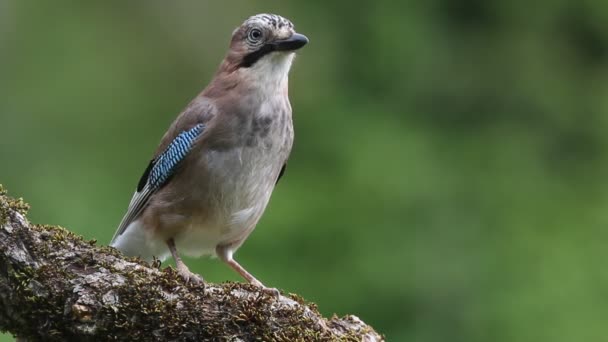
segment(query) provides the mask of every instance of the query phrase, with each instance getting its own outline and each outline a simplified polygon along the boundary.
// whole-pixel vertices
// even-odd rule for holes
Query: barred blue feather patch
[[[188,153],[191,149],[195,140],[202,132],[204,128],[204,124],[198,124],[187,131],[180,133],[156,159],[148,177],[148,183],[152,189],[156,190],[162,186],[174,172],[177,165]]]

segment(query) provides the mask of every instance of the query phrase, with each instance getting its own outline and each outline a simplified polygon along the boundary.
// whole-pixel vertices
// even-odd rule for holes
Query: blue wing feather
[[[192,148],[196,139],[201,135],[205,127],[205,124],[198,124],[188,130],[182,132],[176,136],[163,152],[150,162],[138,184],[137,190],[134,195],[127,211],[112,240],[113,243],[125,230],[129,224],[135,220],[146,206],[151,195],[162,187],[174,173],[179,163],[185,158]]]
[[[202,132],[204,128],[204,124],[198,124],[187,131],[181,132],[167,147],[164,152],[159,155],[155,160],[149,173],[147,182],[153,190],[159,189],[168,180],[175,170],[175,168],[179,163],[188,153],[191,149],[195,140]]]

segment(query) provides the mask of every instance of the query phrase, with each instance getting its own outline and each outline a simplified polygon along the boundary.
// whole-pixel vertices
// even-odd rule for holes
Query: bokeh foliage
[[[296,142],[289,167],[257,229],[236,257],[263,281],[317,302],[322,313],[356,314],[395,341],[604,341],[608,311],[608,274],[605,261],[608,248],[608,190],[603,178],[608,172],[608,95],[608,5],[602,1],[487,1],[483,0],[377,1],[225,1],[30,1],[0,0],[0,180],[13,196],[22,196],[33,206],[29,216],[37,222],[61,225],[107,244],[128,203],[134,186],[166,127],[191,98],[208,82],[225,51],[231,31],[247,16],[260,12],[275,12],[290,18],[312,41],[298,56],[290,77],[290,90],[296,125]],[[229,268],[216,261],[186,260],[210,281],[240,280]]]

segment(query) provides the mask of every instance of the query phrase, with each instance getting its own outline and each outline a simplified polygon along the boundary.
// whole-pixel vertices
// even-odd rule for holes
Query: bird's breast
[[[228,150],[211,150],[206,152],[207,170],[209,177],[209,189],[213,195],[214,212],[223,232],[230,238],[234,238],[246,231],[250,231],[260,218],[269,200],[280,171],[291,150],[293,139],[293,131],[291,117],[288,112],[281,115],[261,111],[259,115],[252,117],[249,126],[241,132],[242,144]]]
[[[231,136],[218,136],[222,144],[209,143],[194,151],[196,161],[183,171],[179,184],[175,186],[170,196],[178,197],[180,216],[173,224],[181,232],[176,242],[183,246],[185,253],[193,256],[210,253],[217,245],[228,244],[240,245],[253,229],[265,210],[281,169],[288,157],[293,143],[293,130],[290,105],[286,97],[276,101],[265,101],[253,111],[232,113],[224,110],[225,115],[234,115],[225,118],[224,125],[217,131]]]

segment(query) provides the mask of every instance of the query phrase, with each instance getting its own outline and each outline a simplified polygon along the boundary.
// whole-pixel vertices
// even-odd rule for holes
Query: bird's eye
[[[261,30],[256,28],[255,28],[250,31],[248,36],[249,40],[255,42],[261,39],[261,38],[263,34]]]

